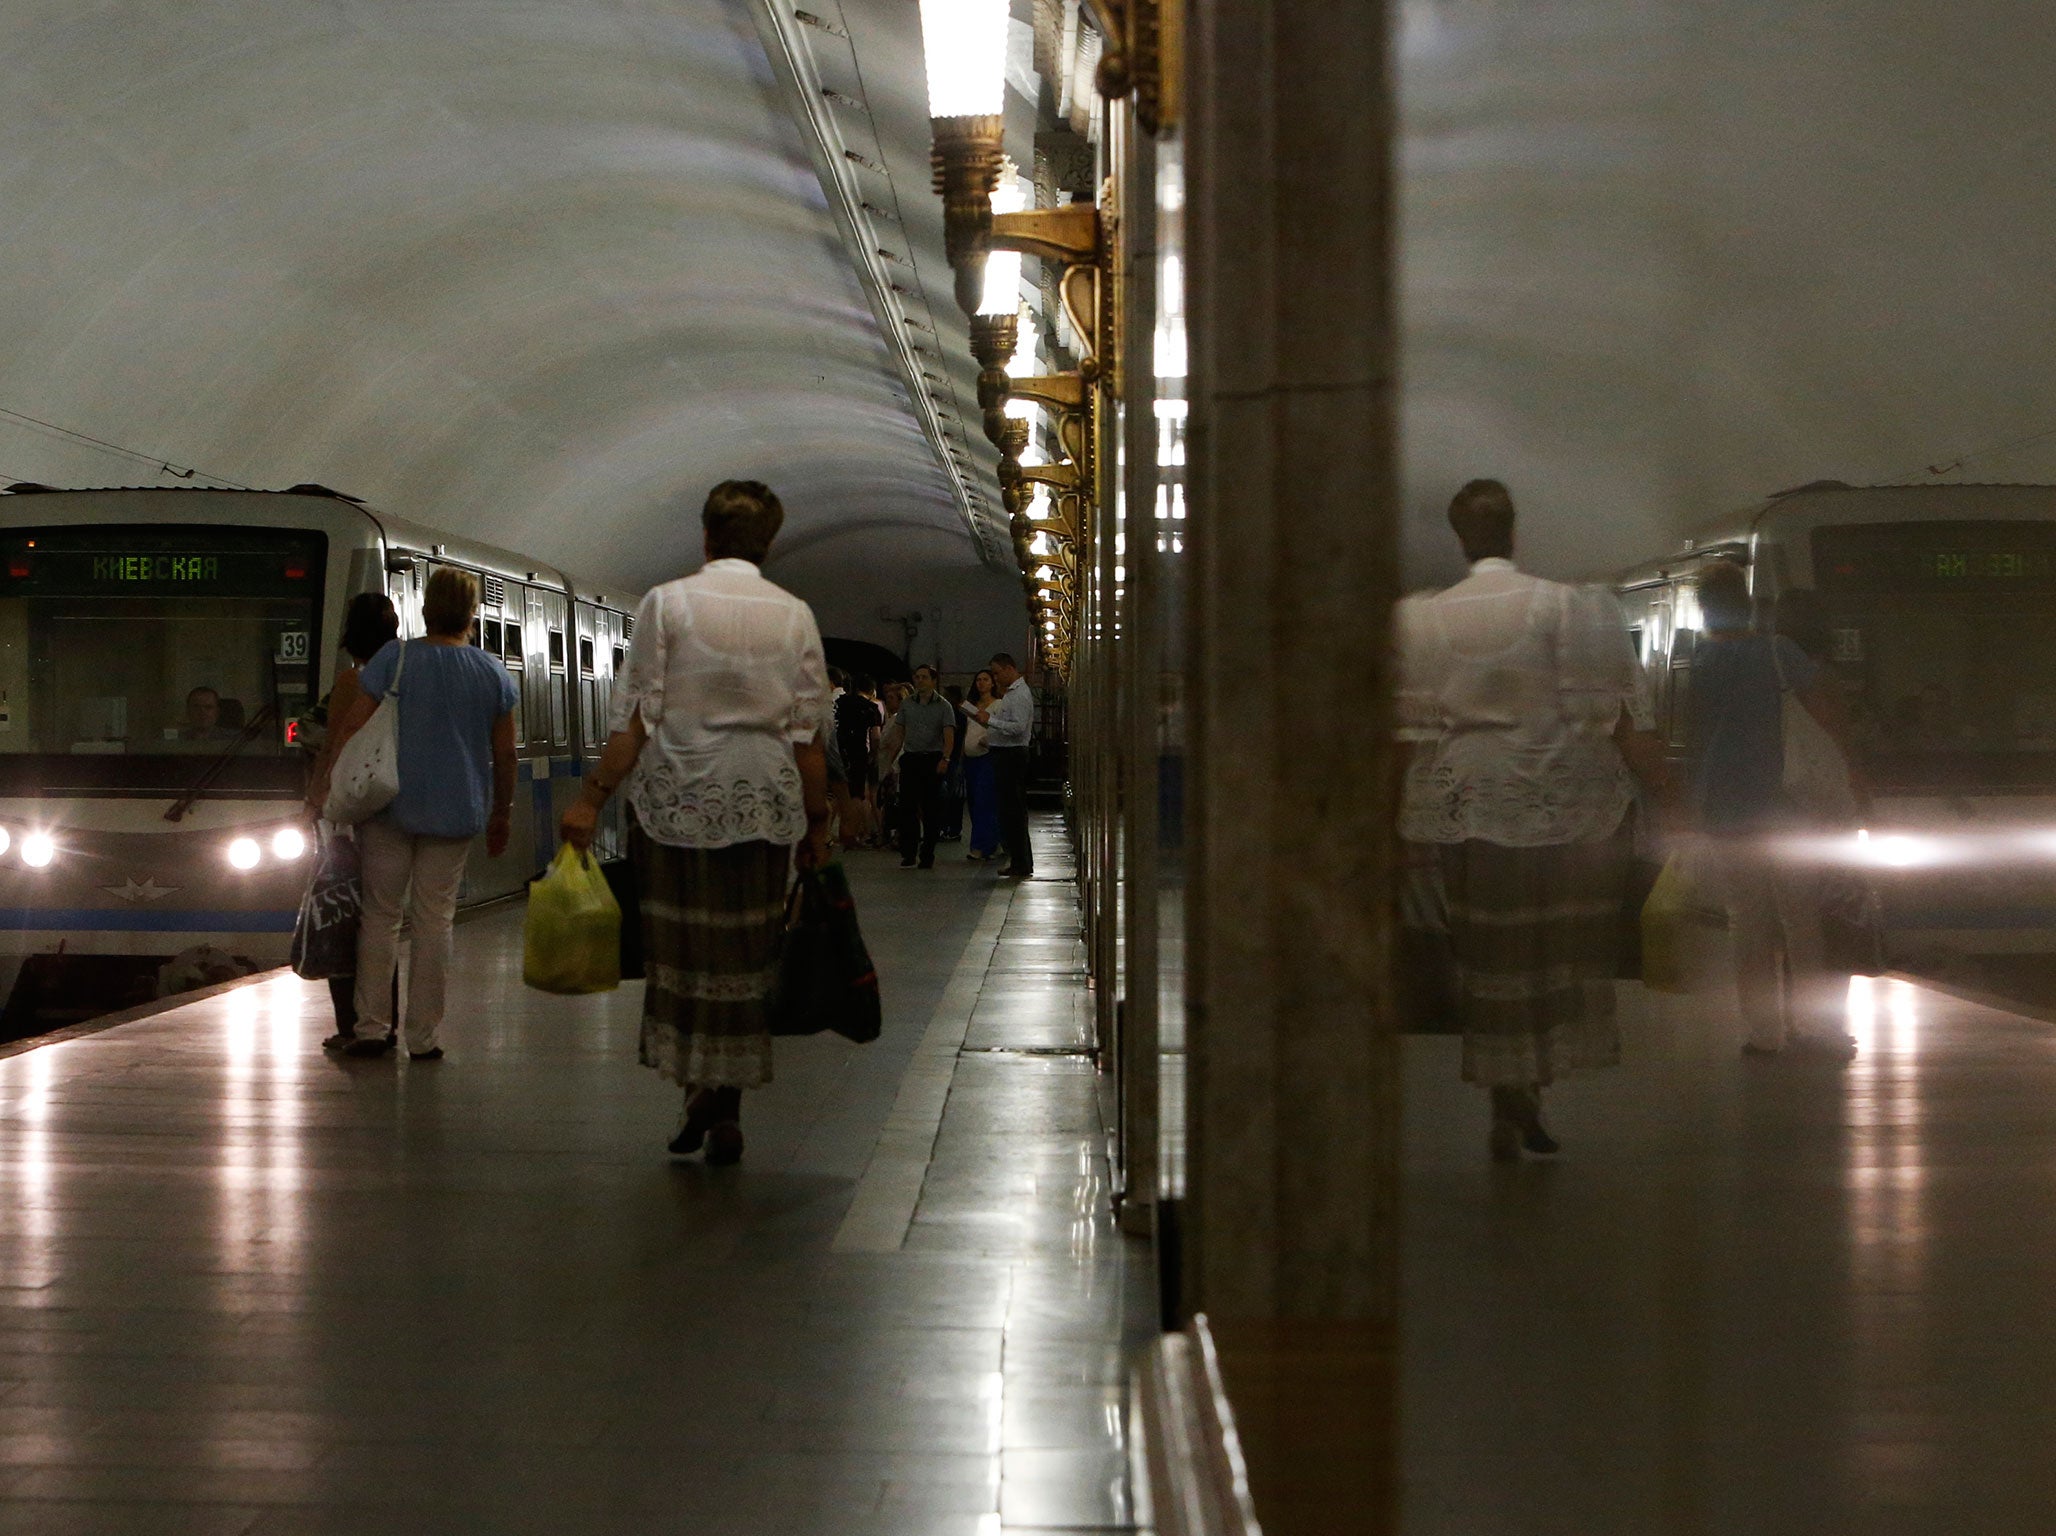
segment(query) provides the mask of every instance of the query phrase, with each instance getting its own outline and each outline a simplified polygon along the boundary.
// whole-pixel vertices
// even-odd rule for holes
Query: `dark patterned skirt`
[[[646,982],[638,1060],[685,1087],[757,1087],[773,1078],[769,1004],[781,947],[791,849],[759,840],[709,850],[658,843],[636,828],[630,849],[637,873],[645,948]]]
[[[1476,840],[1439,845],[1463,1039],[1463,1078],[1494,1088],[1548,1085],[1560,1070],[1617,1065],[1620,1047],[1613,992],[1626,876],[1626,843],[1615,839],[1532,847],[1511,847]]]

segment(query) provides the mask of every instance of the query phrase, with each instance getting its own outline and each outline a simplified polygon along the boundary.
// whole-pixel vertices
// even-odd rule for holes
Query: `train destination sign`
[[[1815,574],[1819,587],[1832,590],[1903,591],[2056,592],[2056,530],[2043,523],[2010,521],[1882,524],[1821,528],[1813,533]]]
[[[0,535],[0,594],[143,596],[303,596],[319,584],[320,544],[295,531],[251,529],[130,528],[50,528]]]
[[[220,578],[220,558],[214,555],[156,553],[152,554],[107,554],[91,556],[91,577],[95,582],[156,581],[214,581]]]

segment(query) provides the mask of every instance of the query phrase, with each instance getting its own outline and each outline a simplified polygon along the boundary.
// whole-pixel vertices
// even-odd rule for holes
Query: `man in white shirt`
[[[1623,836],[1636,789],[1622,747],[1644,754],[1650,720],[1645,692],[1616,599],[1605,590],[1576,588],[1524,574],[1513,563],[1514,507],[1503,484],[1480,479],[1459,490],[1448,515],[1472,569],[1468,578],[1445,591],[1405,599],[1396,615],[1401,666],[1400,734],[1416,757],[1402,805],[1401,834],[1410,841],[1435,845],[1446,896],[1464,1044],[1464,1076],[1493,1092],[1492,1154],[1501,1160],[1557,1150],[1539,1115],[1540,1091],[1561,1068],[1610,1065],[1619,1059],[1611,998],[1627,865]]]
[[[1011,655],[998,652],[988,664],[1000,691],[1000,699],[986,710],[964,704],[963,710],[987,728],[987,743],[992,760],[1001,837],[1008,856],[1008,865],[1000,871],[1002,878],[1027,878],[1033,874],[1033,852],[1030,838],[1026,797],[1028,749],[1036,717],[1034,695]]]

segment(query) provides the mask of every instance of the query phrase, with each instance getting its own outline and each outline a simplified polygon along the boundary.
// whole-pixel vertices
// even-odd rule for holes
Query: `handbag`
[[[771,1007],[771,1035],[805,1035],[831,1030],[860,1045],[877,1039],[881,1031],[882,1012],[876,972],[862,937],[846,877],[839,861],[800,874],[788,898],[786,930]]]
[[[291,941],[290,964],[296,974],[311,981],[354,975],[361,914],[361,889],[358,853],[353,837],[324,819],[316,824],[318,854],[299,911]]]
[[[645,979],[645,966],[638,886],[632,860],[624,857],[600,861],[600,868],[615,899],[621,913],[619,975],[623,981]]]
[[[1807,708],[1786,680],[1775,635],[1770,644],[1780,690],[1783,755],[1782,786],[1787,796],[1809,819],[1826,824],[1849,824],[1857,818],[1857,807],[1846,759],[1837,743]]]
[[[1401,1031],[1410,1034],[1461,1034],[1462,1022],[1456,968],[1437,849],[1433,846],[1402,841],[1398,882],[1393,973],[1395,1006]]]
[[[406,654],[406,641],[402,641],[393,681],[366,724],[344,744],[332,769],[328,797],[321,814],[337,825],[353,825],[369,819],[390,805],[400,792],[398,725],[400,693]]]

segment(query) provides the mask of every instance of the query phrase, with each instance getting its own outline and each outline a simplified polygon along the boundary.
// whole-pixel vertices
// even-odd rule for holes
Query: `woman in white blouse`
[[[1503,484],[1475,480],[1458,493],[1448,514],[1472,568],[1468,579],[1440,593],[1408,598],[1398,609],[1401,735],[1412,754],[1399,830],[1409,842],[1435,845],[1446,898],[1466,1078],[1492,1090],[1491,1153],[1498,1160],[1558,1150],[1540,1118],[1540,1091],[1564,1068],[1610,1065],[1619,1059],[1612,992],[1626,875],[1626,814],[1637,794],[1624,750],[1653,781],[1662,778],[1661,752],[1651,740],[1646,696],[1616,600],[1604,590],[1575,588],[1521,573],[1512,561],[1514,510]]]
[[[566,842],[589,848],[602,806],[624,780],[635,824],[631,839],[644,927],[646,982],[639,1059],[685,1090],[684,1121],[669,1149],[679,1156],[705,1147],[709,1163],[733,1163],[741,1157],[740,1094],[773,1076],[768,1004],[777,969],[788,875],[796,843],[802,869],[826,862],[828,821],[826,756],[818,735],[830,691],[816,622],[807,604],[767,580],[759,569],[783,520],[781,502],[759,481],[726,481],[712,489],[702,513],[707,563],[697,573],[654,588],[638,607],[626,669],[615,681],[608,746],[561,825]]]

